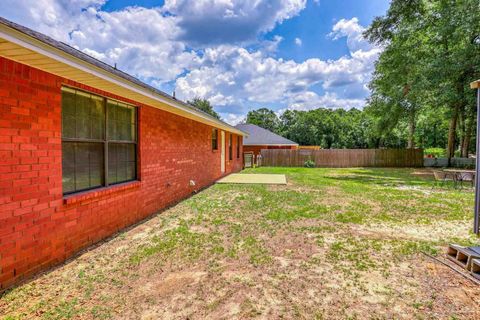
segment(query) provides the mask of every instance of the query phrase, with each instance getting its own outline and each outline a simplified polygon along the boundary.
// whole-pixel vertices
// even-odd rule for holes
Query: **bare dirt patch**
[[[429,182],[412,170],[386,170],[364,169],[326,170],[306,169],[292,174],[286,168],[289,184],[285,186],[214,186],[145,222],[84,253],[78,258],[3,295],[0,300],[0,315],[5,319],[244,319],[294,319],[474,319],[480,317],[480,287],[423,255],[422,251],[441,256],[448,242],[471,243],[477,241],[469,232],[471,222],[469,218],[473,195],[466,192],[450,190],[429,194],[421,191],[429,188]]]

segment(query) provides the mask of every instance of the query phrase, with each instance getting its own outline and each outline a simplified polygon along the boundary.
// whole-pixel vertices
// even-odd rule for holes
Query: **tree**
[[[208,100],[197,97],[190,101],[187,101],[187,103],[214,117],[218,119],[221,119],[219,114],[213,109],[213,107]]]
[[[355,109],[350,110],[317,108],[313,110],[305,111],[298,111],[286,110],[280,117],[280,121],[281,135],[302,145],[316,145],[325,148],[366,148],[375,146],[373,142],[372,118],[369,114],[363,111]]]
[[[431,81],[434,96],[436,101],[449,107],[450,111],[450,121],[447,148],[447,155],[449,159],[454,156],[457,140],[457,131],[459,122],[465,117],[465,111],[471,108],[473,91],[468,88],[470,82],[480,76],[480,44],[476,41],[480,33],[480,3],[475,0],[453,1],[442,1],[438,0],[430,3],[428,12],[426,29],[428,33],[427,42],[429,50],[430,67],[427,74]],[[470,139],[466,137],[466,126],[463,133],[465,141]]]
[[[270,110],[267,108],[259,108],[261,109],[249,111],[246,118],[246,124],[253,124],[273,132],[278,132],[280,128],[279,127],[279,120],[277,116],[274,111]]]
[[[468,84],[480,76],[480,3],[476,0],[449,1],[443,0],[392,0],[387,15],[375,19],[364,35],[371,41],[386,48],[379,58],[371,84],[373,92],[373,108],[378,107],[384,110],[384,118],[390,118],[394,115],[398,115],[396,122],[399,127],[403,122],[405,116],[398,112],[403,109],[410,115],[409,126],[409,145],[412,146],[412,137],[417,136],[415,132],[420,109],[428,105],[441,110],[445,107],[449,110],[445,114],[450,118],[447,143],[447,155],[450,159],[454,154],[459,133],[463,155],[468,154],[475,118],[473,99],[473,91],[468,89]],[[398,127],[392,126],[389,131]]]
[[[425,48],[422,44],[424,34],[422,18],[419,13],[425,12],[421,1],[403,1],[393,1],[385,17],[376,18],[370,27],[366,30],[365,35],[370,41],[385,46],[384,50],[376,63],[373,78],[370,83],[374,104],[371,106],[389,110],[384,115],[389,125],[380,127],[384,130],[389,130],[403,119],[407,119],[408,125],[408,139],[407,148],[415,148],[415,135],[417,114],[421,105],[422,97],[424,93],[423,58]]]

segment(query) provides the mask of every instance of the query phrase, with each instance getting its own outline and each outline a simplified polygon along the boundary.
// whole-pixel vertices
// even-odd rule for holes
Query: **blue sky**
[[[168,0],[163,1],[145,0],[15,0],[3,0],[0,4],[0,15],[6,18],[52,36],[110,64],[116,63],[119,68],[169,93],[176,91],[177,97],[186,100],[198,97],[209,99],[225,120],[233,124],[241,121],[249,110],[260,107],[269,107],[280,113],[287,109],[306,110],[322,107],[341,108],[362,108],[369,93],[367,86],[376,59],[381,49],[371,45],[360,35],[374,17],[385,13],[388,7],[388,0],[348,0],[344,1],[326,0]]]

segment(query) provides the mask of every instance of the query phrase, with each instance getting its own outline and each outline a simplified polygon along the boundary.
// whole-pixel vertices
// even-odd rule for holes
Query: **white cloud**
[[[246,117],[244,115],[240,115],[231,113],[222,113],[220,114],[223,120],[232,125],[236,125],[244,121]]]
[[[301,39],[297,37],[294,41],[297,46],[302,46],[302,40]]]
[[[178,17],[178,24],[182,31],[180,38],[194,45],[205,45],[248,42],[256,39],[258,34],[270,31],[278,24],[298,14],[306,5],[306,0],[194,0],[166,0],[163,10],[168,13]]]
[[[164,6],[154,8],[130,7],[108,13],[101,9],[106,0],[38,0],[34,2],[26,0],[3,0],[0,4],[0,11],[3,16],[63,41],[109,64],[117,63],[117,67],[161,88],[168,83],[169,89],[174,82],[177,97],[184,100],[200,97],[209,99],[225,119],[231,123],[239,122],[252,105],[283,106],[298,109],[307,109],[317,107],[359,107],[363,105],[362,97],[368,93],[366,87],[376,58],[380,49],[370,46],[362,36],[363,27],[356,18],[338,21],[333,27],[330,37],[335,40],[346,37],[350,54],[335,60],[308,59],[301,62],[276,58],[278,47],[283,38],[275,35],[269,40],[254,40],[283,21],[297,15],[305,6],[305,0],[245,1],[223,0],[167,0]],[[316,93],[314,88],[323,88],[323,94]],[[295,38],[295,44],[302,45],[301,38]],[[205,29],[207,25],[216,28]]]
[[[0,4],[0,12],[5,13],[5,17],[9,18],[71,45],[94,57],[112,65],[116,63],[119,69],[123,70],[143,79],[150,79],[159,83],[172,81],[180,74],[198,66],[198,57],[195,52],[187,49],[187,44],[177,39],[181,31],[177,24],[176,18],[163,15],[159,8],[130,7],[119,11],[110,12],[102,11],[101,6],[106,0],[63,0],[51,1],[43,0],[33,1],[3,0]]]
[[[335,40],[345,37],[347,38],[347,45],[351,52],[354,52],[359,50],[368,51],[372,49],[373,47],[363,36],[362,34],[365,28],[359,24],[359,19],[355,17],[349,20],[345,19],[340,20],[333,26],[332,31],[329,35],[331,37]]]
[[[297,62],[290,60],[277,59],[272,56],[261,51],[249,51],[243,48],[235,46],[223,46],[207,49],[201,63],[203,67],[193,71],[179,78],[176,83],[179,97],[189,99],[198,96],[209,99],[221,94],[220,105],[238,113],[246,112],[246,108],[252,105],[265,104],[285,105],[294,109],[309,109],[321,107],[346,108],[361,108],[364,103],[364,97],[369,94],[366,85],[370,79],[374,63],[381,49],[368,46],[360,35],[364,28],[358,24],[358,19],[349,20],[342,20],[333,27],[332,33],[336,38],[343,37],[351,38],[350,49],[350,54],[335,60],[308,59],[302,62]],[[311,88],[317,85],[321,86],[326,93],[320,95]]]
[[[328,92],[324,95],[320,97],[317,93],[310,91],[304,91],[306,92],[289,97],[289,104],[288,109],[297,110],[310,110],[316,108],[320,106],[331,108],[342,108],[346,109],[357,108],[361,108],[364,104],[363,99],[353,99],[339,98],[337,94]]]
[[[33,1],[23,0],[2,0],[0,3],[0,11],[2,16],[13,21],[18,22],[26,26],[51,36],[60,41],[68,41],[68,32],[73,30],[77,27],[80,17],[88,12],[88,8],[100,8],[107,0],[54,0],[37,0]]]

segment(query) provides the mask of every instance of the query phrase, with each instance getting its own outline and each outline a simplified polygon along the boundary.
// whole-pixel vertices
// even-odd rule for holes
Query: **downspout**
[[[477,114],[476,137],[476,166],[475,171],[476,169],[475,178],[475,201],[474,222],[474,227],[473,232],[479,236],[480,229],[479,231],[480,208],[480,150],[480,88],[477,88]]]

